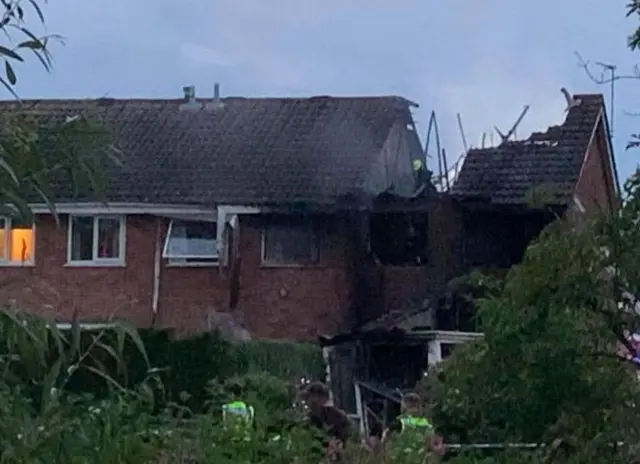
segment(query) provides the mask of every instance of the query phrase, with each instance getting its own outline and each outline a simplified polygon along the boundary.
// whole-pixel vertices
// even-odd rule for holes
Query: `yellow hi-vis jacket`
[[[405,457],[401,459],[406,459],[410,456],[414,456],[419,462],[424,457],[427,451],[427,440],[435,431],[433,426],[427,418],[418,416],[404,415],[399,418],[401,425],[401,432],[392,441],[392,447],[394,458],[399,459],[403,456]]]
[[[223,418],[223,423],[228,424],[232,422],[249,425],[253,423],[255,414],[253,407],[248,405],[242,401],[233,401],[222,406]]]

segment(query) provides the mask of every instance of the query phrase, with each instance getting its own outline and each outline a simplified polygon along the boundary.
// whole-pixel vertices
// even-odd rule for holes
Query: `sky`
[[[506,132],[527,104],[531,107],[518,129],[518,137],[563,122],[565,103],[559,89],[564,86],[572,93],[604,92],[611,110],[610,87],[592,82],[581,67],[576,51],[591,63],[599,61],[616,65],[618,74],[631,74],[640,54],[627,49],[626,37],[640,22],[640,18],[625,18],[627,0],[540,0],[534,1],[492,0],[393,0],[134,0],[50,0],[44,8],[48,32],[64,35],[66,44],[53,46],[55,68],[48,74],[32,59],[17,67],[19,96],[23,98],[87,98],[110,97],[181,98],[184,85],[195,85],[198,96],[211,98],[215,81],[220,83],[221,96],[400,95],[421,105],[413,112],[424,142],[431,110],[436,112],[440,138],[451,165],[464,150],[455,114],[460,114],[468,144],[478,146],[485,132],[489,142],[494,125]],[[635,169],[640,151],[624,151],[630,134],[640,131],[640,117],[628,114],[640,110],[640,80],[621,80],[616,83],[613,117],[614,143],[620,177],[624,179]],[[26,20],[38,31],[37,18],[32,13]]]

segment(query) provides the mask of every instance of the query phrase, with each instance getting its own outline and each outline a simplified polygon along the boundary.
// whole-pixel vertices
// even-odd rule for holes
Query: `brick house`
[[[545,224],[551,219],[538,208],[529,208],[531,202],[544,205],[546,212],[563,215],[567,212],[596,213],[615,210],[619,201],[620,192],[603,97],[599,95],[574,95],[580,104],[570,109],[562,125],[552,126],[544,132],[533,133],[525,140],[507,142],[492,148],[470,150],[451,192],[464,214],[467,265],[486,264],[481,257],[473,254],[480,253],[503,256],[502,266],[506,267],[520,260],[522,249],[540,229],[539,224]],[[510,219],[514,213],[522,219],[516,224]],[[471,244],[475,241],[482,244],[483,252]],[[505,243],[513,243],[512,249],[504,250]],[[516,227],[509,227],[508,222]]]
[[[525,139],[503,143],[496,147],[470,150],[450,192],[451,199],[455,203],[454,214],[460,240],[457,245],[461,274],[477,269],[493,272],[503,272],[521,261],[526,248],[545,226],[559,216],[564,216],[577,223],[584,217],[596,214],[609,214],[618,208],[621,193],[603,96],[599,94],[583,94],[572,96],[579,104],[569,109],[562,124],[549,127],[545,132],[535,132]],[[440,313],[438,328],[465,329],[459,312],[445,310]],[[468,321],[464,325],[468,331]]]
[[[36,217],[33,229],[3,221],[2,294],[19,307],[67,323],[76,311],[81,321],[98,322],[113,316],[127,319],[140,327],[171,327],[183,334],[214,328],[221,314],[231,314],[255,336],[308,339],[350,328],[359,319],[355,292],[364,245],[353,231],[364,224],[360,212],[372,209],[375,198],[384,192],[400,198],[426,197],[432,186],[416,183],[412,162],[423,157],[410,109],[413,103],[398,97],[334,98],[217,98],[200,100],[186,94],[185,100],[60,100],[28,102],[22,110],[12,102],[1,102],[2,112],[28,111],[45,122],[88,114],[100,121],[121,151],[122,166],[107,165],[105,198],[78,198],[62,182],[56,194],[57,211],[62,221],[58,227],[45,205],[32,204]]]
[[[523,196],[537,185],[554,185],[554,195],[548,205],[553,211],[590,210],[617,201],[617,184],[602,96],[581,95],[582,104],[569,110],[564,124],[520,142],[508,142],[496,148],[470,151],[452,191],[439,193],[412,169],[412,162],[424,158],[411,113],[412,102],[396,97],[334,98],[216,98],[197,101],[192,94],[184,100],[63,100],[32,102],[26,106],[43,120],[89,114],[99,119],[122,152],[122,166],[107,166],[106,200],[79,198],[62,185],[56,195],[61,224],[57,226],[45,205],[32,205],[37,215],[33,230],[5,221],[0,292],[20,307],[66,323],[75,311],[84,322],[100,322],[113,315],[128,319],[140,327],[172,327],[185,334],[217,327],[223,315],[231,315],[257,337],[308,339],[350,331],[382,315],[423,311],[445,290],[448,280],[474,267],[504,267],[520,256],[528,241],[550,217],[546,213],[526,207]],[[2,102],[3,112],[18,111],[14,102]],[[507,260],[501,259],[506,242],[514,244]]]
[[[437,239],[438,252],[434,252],[433,261],[445,280],[479,269],[483,271],[502,273],[521,260],[528,244],[556,217],[564,215],[577,223],[590,214],[609,213],[618,209],[620,192],[603,97],[599,95],[574,95],[579,103],[570,108],[561,124],[533,134],[522,140],[506,141],[495,147],[474,149],[468,152],[452,188],[448,191],[428,199],[420,207],[429,220],[430,251]],[[388,404],[399,402],[398,391],[413,388],[428,366],[437,363],[450,354],[457,345],[483,336],[474,332],[473,303],[464,298],[457,299],[455,290],[448,286],[432,293],[436,296],[426,307],[406,306],[400,311],[390,311],[354,330],[320,340],[327,354],[332,388],[336,403],[361,420],[361,426],[365,427],[364,405],[381,399]],[[404,211],[410,210],[412,201],[396,200]],[[427,273],[430,267],[424,266],[422,272]]]

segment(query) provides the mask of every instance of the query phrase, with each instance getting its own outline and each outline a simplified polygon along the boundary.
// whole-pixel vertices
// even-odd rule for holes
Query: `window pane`
[[[19,263],[32,262],[35,245],[35,233],[33,227],[24,225],[17,224],[11,227],[11,230],[9,240],[10,261]]]
[[[93,259],[93,217],[72,217],[71,260],[73,261],[89,261]]]
[[[199,257],[217,257],[217,247],[216,240],[217,230],[216,223],[208,222],[174,221],[167,249],[167,255],[174,257],[184,256]]]
[[[265,238],[265,261],[283,264],[312,264],[317,262],[319,257],[318,246],[318,237],[311,223],[305,222],[292,221],[288,224],[274,224],[269,226],[266,231]]]
[[[119,258],[120,256],[120,231],[121,221],[117,218],[98,218],[98,259]]]
[[[4,219],[0,219],[0,259],[6,259],[6,249],[5,251],[6,243],[6,237],[7,237],[5,233],[6,220]]]

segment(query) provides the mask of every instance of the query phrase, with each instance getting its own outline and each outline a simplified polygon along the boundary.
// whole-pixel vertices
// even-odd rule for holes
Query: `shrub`
[[[270,464],[317,464],[322,458],[317,435],[301,423],[301,412],[294,404],[290,379],[312,371],[319,357],[313,347],[303,346],[290,367],[279,365],[270,373],[261,368],[268,362],[287,364],[285,355],[295,351],[294,346],[267,342],[265,351],[258,350],[259,341],[250,346],[230,346],[211,334],[187,341],[166,343],[167,350],[156,350],[153,355],[166,360],[173,369],[154,374],[138,333],[125,326],[117,326],[112,330],[83,334],[76,323],[68,333],[61,334],[42,320],[27,320],[8,313],[0,313],[0,359],[4,368],[0,383],[0,464],[44,463],[97,464],[227,463],[258,462]],[[220,424],[220,405],[229,399],[226,388],[229,380],[245,386],[247,400],[255,407],[257,413],[256,428],[247,433],[227,429]],[[197,404],[198,411],[189,407],[190,395],[177,395],[177,401],[166,401],[163,395],[162,378],[178,383],[189,381],[188,372],[201,373],[194,387],[202,393],[202,404]],[[105,382],[99,395],[79,394],[73,384],[78,375],[86,372]],[[374,457],[362,451],[356,439],[345,451],[348,461],[357,464],[389,462],[382,456]],[[198,371],[193,360],[185,366],[178,363],[188,355],[218,356]],[[457,463],[477,462],[457,457]],[[134,387],[125,382],[127,377],[138,384]],[[126,375],[134,367],[140,371],[132,375]],[[202,351],[188,353],[188,346]],[[234,365],[234,359],[243,359],[241,365]],[[152,334],[161,343],[162,335]],[[213,379],[204,381],[213,370]],[[132,360],[128,370],[125,360]]]

